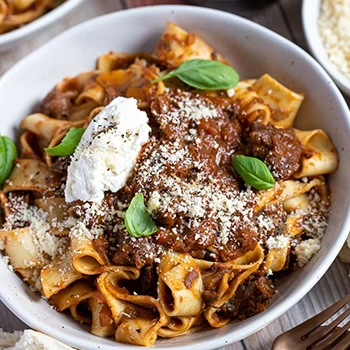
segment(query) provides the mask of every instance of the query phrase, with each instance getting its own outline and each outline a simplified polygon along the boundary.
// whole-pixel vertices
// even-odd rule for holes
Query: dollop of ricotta
[[[149,140],[149,134],[151,130],[148,124],[148,117],[146,113],[138,109],[136,99],[132,98],[117,97],[108,105],[91,121],[75,151],[72,157],[71,163],[68,169],[68,174],[65,191],[65,197],[67,202],[71,202],[77,200],[93,202],[101,202],[104,197],[104,191],[116,192],[125,185],[135,166],[138,156],[143,144]]]
[[[7,333],[0,329],[0,349],[7,350],[72,350],[74,349],[42,333],[37,332],[32,330],[26,330],[23,332],[17,331],[13,333]]]

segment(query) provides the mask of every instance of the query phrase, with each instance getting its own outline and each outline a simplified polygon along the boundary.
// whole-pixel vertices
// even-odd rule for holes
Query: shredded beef
[[[78,91],[71,91],[63,92],[56,88],[50,92],[45,98],[42,103],[40,108],[43,113],[48,115],[53,118],[61,120],[66,120],[69,115],[71,115],[73,107],[73,103],[72,102],[75,97],[77,97]]]
[[[259,120],[252,122],[249,135],[249,142],[251,146],[251,151],[253,156],[263,160],[272,172],[276,180],[284,180],[289,178],[300,169],[300,161],[303,150],[303,146],[297,138],[292,128],[282,129],[277,128],[269,124],[264,126]]]
[[[51,170],[55,172],[60,174],[65,177],[67,176],[67,171],[70,161],[70,157],[58,157],[53,163],[51,167]]]
[[[232,274],[232,270],[228,268],[221,268],[220,266],[216,266],[202,272],[203,287],[203,300],[205,303],[210,305],[219,299],[219,293],[220,285],[224,276],[227,274]]]
[[[250,317],[256,314],[264,311],[268,308],[271,298],[275,292],[271,282],[266,277],[262,276],[261,277],[248,279],[243,284],[239,286],[233,298],[228,301],[221,309],[220,312],[231,317],[242,319]]]
[[[114,255],[113,253],[112,261],[117,265],[125,265],[134,266],[139,269],[147,265],[151,265],[156,255],[155,252],[155,245],[150,237],[144,237],[133,240],[131,236],[126,232],[120,232],[117,237],[118,241]]]
[[[148,265],[144,267],[141,271],[140,280],[138,284],[141,287],[140,294],[144,295],[148,295],[152,296],[156,298],[157,296],[157,291],[158,275],[156,269],[156,265],[154,264],[152,265]]]

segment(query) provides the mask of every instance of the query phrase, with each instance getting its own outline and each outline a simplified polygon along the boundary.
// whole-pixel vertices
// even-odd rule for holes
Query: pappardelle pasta
[[[239,77],[233,70],[221,76],[220,69],[230,69],[227,62],[198,36],[169,22],[153,54],[109,53],[99,57],[96,70],[63,80],[44,98],[39,111],[26,117],[21,124],[24,131],[20,138],[20,157],[15,159],[13,168],[0,193],[2,208],[2,228],[0,232],[0,245],[12,269],[42,295],[60,312],[68,311],[76,321],[90,325],[92,334],[102,337],[114,337],[118,341],[147,346],[154,344],[157,338],[171,338],[197,331],[207,326],[218,328],[264,311],[275,292],[273,281],[305,265],[320,248],[330,206],[330,195],[324,175],[334,172],[338,165],[338,154],[329,138],[323,130],[298,130],[292,126],[305,96],[289,89],[267,74],[257,79],[234,82]],[[223,90],[229,74],[233,86]],[[219,71],[205,71],[210,66]]]
[[[16,29],[35,20],[42,15],[56,7],[66,0],[0,0],[0,34],[6,33]]]

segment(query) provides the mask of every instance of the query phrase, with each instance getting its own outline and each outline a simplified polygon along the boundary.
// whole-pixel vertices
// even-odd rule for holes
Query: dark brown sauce
[[[300,158],[303,148],[292,129],[278,129],[271,125],[263,125],[259,118],[249,125],[240,112],[239,100],[228,105],[226,96],[205,97],[178,90],[168,92],[154,99],[151,105],[149,116],[153,136],[139,157],[135,172],[128,184],[118,195],[129,202],[137,192],[143,192],[147,204],[154,192],[171,199],[168,204],[154,213],[153,218],[159,229],[153,236],[136,240],[132,240],[127,232],[117,232],[118,246],[112,257],[113,263],[134,265],[140,267],[152,262],[157,255],[156,251],[163,247],[181,252],[189,252],[193,257],[218,261],[226,261],[234,259],[254,249],[260,238],[261,232],[255,218],[262,213],[252,214],[253,200],[248,199],[243,210],[236,210],[228,220],[236,220],[223,244],[220,228],[221,224],[210,207],[210,199],[211,193],[204,193],[197,198],[209,201],[206,205],[201,205],[204,212],[200,217],[192,217],[185,209],[181,211],[181,204],[184,199],[181,194],[190,198],[192,193],[186,189],[194,185],[205,192],[214,180],[217,191],[234,200],[234,194],[239,192],[243,193],[246,189],[242,180],[231,165],[232,154],[242,154],[258,157],[267,163],[271,170],[275,170],[277,180],[288,178],[299,169]],[[176,113],[187,108],[184,104],[190,105],[196,100],[198,105],[217,111],[215,117],[203,118],[199,114],[196,119]],[[281,208],[271,208],[263,214],[273,218],[281,215]],[[179,187],[179,196],[173,196],[173,187],[169,183]],[[175,154],[173,162],[166,159],[166,154]],[[198,107],[195,112],[212,113]],[[247,211],[254,216],[245,218]],[[199,184],[194,180],[200,175]],[[160,161],[165,152],[165,161]],[[181,151],[186,154],[180,158]]]

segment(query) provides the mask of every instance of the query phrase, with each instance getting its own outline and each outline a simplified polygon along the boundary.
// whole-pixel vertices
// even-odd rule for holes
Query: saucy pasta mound
[[[257,79],[242,80],[228,89],[214,89],[209,78],[210,89],[197,89],[200,68],[181,75],[187,64],[231,68],[226,61],[199,37],[169,22],[153,54],[108,53],[98,58],[97,69],[62,81],[45,97],[38,112],[26,117],[21,124],[24,131],[20,138],[20,157],[15,159],[13,168],[0,193],[2,208],[1,248],[11,268],[40,293],[60,312],[67,311],[79,322],[90,325],[92,334],[103,337],[114,337],[118,341],[147,346],[153,345],[157,338],[171,338],[197,331],[209,325],[214,328],[223,327],[231,321],[245,319],[266,310],[275,291],[274,281],[305,265],[319,249],[326,227],[330,204],[329,190],[324,175],[334,172],[338,165],[337,151],[323,130],[298,130],[292,126],[304,96],[289,89],[267,74]],[[216,72],[213,79],[221,79]]]
[[[0,34],[8,32],[18,28],[33,21],[59,5],[66,0],[0,0]]]

